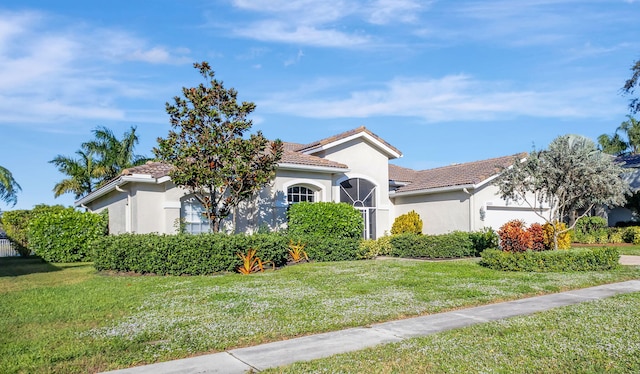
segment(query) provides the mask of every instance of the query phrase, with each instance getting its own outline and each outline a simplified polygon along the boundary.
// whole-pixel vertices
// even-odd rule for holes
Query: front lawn
[[[610,272],[564,273],[504,273],[480,267],[472,260],[433,262],[398,260],[303,264],[251,276],[229,274],[216,276],[166,277],[109,275],[96,273],[90,264],[46,264],[34,259],[0,259],[0,372],[91,372],[121,368],[262,343],[297,336],[505,300],[613,282],[640,278],[640,267],[626,267]]]
[[[263,373],[475,373],[640,373],[640,292],[555,309],[530,316],[523,316],[459,329],[340,355],[305,363],[296,363],[287,367],[267,370]]]

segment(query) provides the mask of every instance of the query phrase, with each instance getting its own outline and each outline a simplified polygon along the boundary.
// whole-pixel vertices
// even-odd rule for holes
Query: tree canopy
[[[183,97],[175,96],[173,104],[166,103],[166,110],[169,115],[172,128],[167,137],[158,139],[158,146],[153,151],[159,159],[174,166],[170,174],[172,180],[176,185],[187,189],[204,208],[206,217],[213,232],[219,232],[221,221],[232,213],[233,208],[253,196],[273,179],[278,162],[282,156],[283,146],[281,141],[268,141],[261,132],[248,135],[253,122],[247,117],[255,110],[255,104],[250,102],[237,103],[237,90],[224,88],[223,83],[215,79],[215,74],[207,62],[193,64],[207,82],[191,88],[183,87],[182,92]]]
[[[92,192],[120,174],[126,168],[142,164],[149,159],[145,157],[134,154],[135,145],[139,142],[136,133],[136,128],[132,126],[129,131],[125,132],[122,139],[118,139],[107,127],[99,127],[93,130],[94,139],[81,144],[81,149],[75,152],[76,157],[71,157],[59,155],[49,162],[55,165],[61,173],[68,177],[56,184],[53,189],[55,198],[65,193],[73,193],[76,199]]]
[[[625,94],[633,95],[637,87],[640,86],[640,59],[638,59],[631,68],[632,74],[631,78],[626,81],[622,89]],[[636,97],[630,100],[629,107],[631,113],[636,113],[640,112],[640,98]]]
[[[602,153],[591,140],[577,135],[565,135],[554,139],[546,150],[531,152],[525,160],[517,160],[513,166],[504,170],[496,182],[501,197],[525,202],[543,219],[556,228],[558,223],[568,218],[575,213],[579,215],[565,230],[554,229],[554,243],[557,250],[557,236],[573,228],[577,218],[586,215],[597,205],[624,205],[630,187],[621,177],[623,170],[610,155]]]
[[[1,166],[0,167],[0,201],[2,201],[9,205],[14,206],[17,202],[17,194],[21,189],[20,185],[16,182],[11,172],[7,169]]]

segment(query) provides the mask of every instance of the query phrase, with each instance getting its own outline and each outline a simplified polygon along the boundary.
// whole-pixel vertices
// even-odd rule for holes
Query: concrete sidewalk
[[[506,302],[377,324],[366,327],[352,328],[344,330],[319,334],[243,348],[235,349],[219,353],[114,371],[108,373],[130,374],[175,373],[185,374],[190,373],[245,373],[249,371],[257,371],[289,364],[299,361],[306,361],[330,356],[335,354],[359,350],[381,344],[401,341],[408,338],[428,335],[448,330],[520,315],[526,315],[551,309],[626,293],[640,292],[640,279],[624,282],[611,284]]]

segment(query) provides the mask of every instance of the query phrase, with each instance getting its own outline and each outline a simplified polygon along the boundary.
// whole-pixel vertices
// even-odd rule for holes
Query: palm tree
[[[621,123],[617,130],[623,131],[626,135],[628,139],[628,149],[629,153],[634,154],[638,154],[640,147],[640,122],[630,115],[627,115],[628,120]]]
[[[76,199],[93,191],[95,187],[94,179],[98,176],[98,170],[94,156],[94,152],[83,145],[83,149],[76,151],[79,158],[75,158],[59,155],[49,162],[55,165],[60,172],[68,176],[68,178],[62,180],[55,185],[53,191],[56,198],[66,193],[74,193]]]
[[[605,153],[614,155],[619,156],[625,154],[628,147],[628,145],[617,132],[612,135],[604,134],[600,135],[597,139],[601,150]]]
[[[14,207],[17,202],[17,192],[22,190],[18,184],[13,177],[11,172],[7,169],[1,166],[0,167],[0,200]]]
[[[628,115],[628,120],[621,123],[613,135],[603,134],[597,138],[601,150],[605,153],[612,154],[618,156],[622,155],[637,154],[640,152],[640,122],[630,115]],[[619,134],[620,132],[624,134],[627,140],[625,141],[623,137]]]
[[[136,127],[131,127],[129,131],[125,132],[122,139],[118,139],[110,129],[102,126],[97,128],[93,131],[95,139],[82,145],[93,152],[98,156],[97,168],[99,176],[98,185],[101,185],[118,176],[124,169],[141,164],[149,160],[147,157],[134,154],[134,149],[139,140],[136,131]]]

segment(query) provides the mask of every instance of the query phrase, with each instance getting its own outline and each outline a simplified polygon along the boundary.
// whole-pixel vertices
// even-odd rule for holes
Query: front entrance
[[[349,203],[361,212],[364,224],[363,233],[363,238],[368,239],[372,239],[376,238],[376,209],[375,192],[376,186],[372,183],[364,179],[358,178],[354,178],[344,181],[340,185],[340,202]]]

